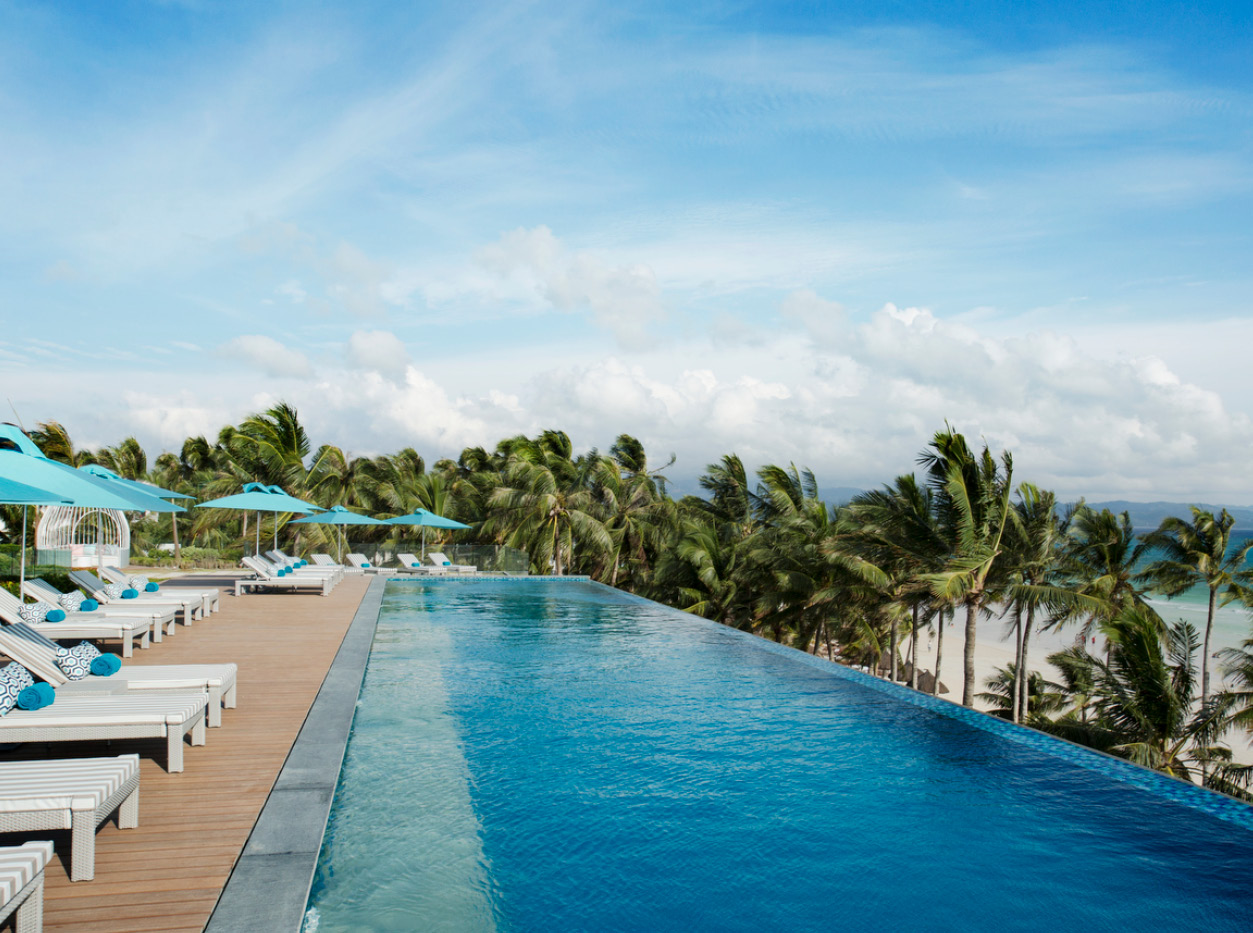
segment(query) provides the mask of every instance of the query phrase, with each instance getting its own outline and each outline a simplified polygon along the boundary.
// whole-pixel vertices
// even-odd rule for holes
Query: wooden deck
[[[68,873],[69,832],[51,833],[59,856],[46,871],[45,931],[86,933],[139,933],[143,931],[202,931],[262,808],[369,583],[368,576],[349,576],[328,596],[287,593],[222,596],[222,610],[145,651],[138,651],[125,664],[166,664],[231,661],[238,664],[238,708],[223,711],[223,726],[209,731],[206,746],[185,748],[185,772],[169,775],[164,769],[164,740],[27,745],[1,756],[0,760],[41,757],[99,756],[136,752],[142,755],[139,828],[121,831],[112,819],[98,830],[95,880],[71,884]],[[168,588],[226,586],[227,579],[202,577],[169,582]]]

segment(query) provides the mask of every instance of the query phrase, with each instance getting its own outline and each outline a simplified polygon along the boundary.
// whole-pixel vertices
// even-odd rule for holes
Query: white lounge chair
[[[148,608],[173,608],[176,613],[181,613],[183,625],[189,626],[202,615],[203,600],[198,597],[182,597],[175,595],[142,593],[130,599],[109,595],[107,587],[114,587],[116,592],[117,584],[106,584],[92,573],[85,570],[71,570],[69,575],[72,582],[81,588],[101,604],[124,608],[132,606]],[[129,587],[122,587],[124,592]],[[151,598],[160,595],[161,598]]]
[[[35,630],[52,639],[87,639],[95,641],[120,641],[122,657],[131,657],[136,640],[141,649],[148,649],[151,623],[140,619],[94,618],[94,613],[67,613],[66,620],[56,623],[27,623]],[[18,611],[22,603],[8,591],[0,589],[0,620],[11,624],[24,622]]]
[[[201,602],[201,618],[220,610],[221,591],[215,588],[209,589],[196,589],[177,586],[163,587],[159,584],[156,593],[147,593],[144,589],[137,587],[140,599],[151,598],[160,601],[167,599],[199,598]],[[109,582],[130,587],[132,578],[136,576],[118,567],[103,567],[100,574]]]
[[[183,769],[183,738],[190,733],[192,746],[205,745],[207,694],[202,691],[197,693],[101,694],[58,693],[53,704],[38,710],[12,709],[0,718],[0,742],[51,742],[145,738],[165,738],[167,747],[167,771],[180,773]]]
[[[427,557],[432,566],[443,567],[448,570],[455,573],[478,573],[478,568],[473,565],[454,564],[441,552],[428,552]]]
[[[215,728],[221,726],[221,707],[234,708],[237,702],[237,665],[233,663],[210,663],[179,665],[124,665],[119,672],[110,677],[89,676],[79,681],[71,681],[61,670],[56,661],[58,645],[25,623],[0,625],[0,653],[17,662],[59,690],[72,693],[78,688],[89,691],[96,687],[107,688],[116,683],[124,684],[126,692],[137,693],[150,691],[180,693],[202,690],[209,696],[208,727]]]
[[[378,574],[386,571],[378,567],[363,554],[357,553],[351,553],[346,555],[351,568],[355,568],[355,572]]]
[[[120,829],[135,828],[138,824],[140,767],[138,754],[114,757],[0,762],[0,832],[42,832],[52,830],[71,830],[70,881],[85,881],[94,879],[96,829],[116,810]]]
[[[240,595],[248,589],[260,589],[264,588],[293,590],[310,589],[320,590],[322,596],[329,596],[334,584],[330,577],[301,576],[294,574],[279,576],[265,563],[246,556],[241,562],[257,575],[251,579],[239,579],[235,581],[235,595]]]
[[[44,870],[53,855],[53,844],[47,841],[38,841],[15,847],[0,847],[0,923],[6,922],[10,917],[14,917],[16,933],[42,933]]]
[[[172,606],[142,606],[127,607],[103,604],[91,612],[66,610],[59,600],[63,594],[41,578],[30,578],[23,583],[23,595],[33,600],[65,611],[69,621],[92,621],[103,617],[111,621],[126,620],[147,620],[151,622],[152,641],[159,643],[165,634],[173,634],[176,629],[176,609]]]
[[[401,572],[414,574],[437,575],[449,572],[449,568],[442,566],[435,566],[427,564],[423,564],[417,556],[409,553],[402,553],[397,555],[397,559],[400,565]]]
[[[312,565],[323,568],[338,569],[342,571],[346,574],[351,573],[358,573],[362,572],[360,568],[347,567],[333,560],[329,555],[323,554],[312,554],[311,559]]]
[[[267,561],[274,570],[284,569],[290,574],[330,576],[337,585],[343,578],[343,568],[332,568],[311,564],[304,564],[287,557],[278,551],[271,551],[257,559]]]

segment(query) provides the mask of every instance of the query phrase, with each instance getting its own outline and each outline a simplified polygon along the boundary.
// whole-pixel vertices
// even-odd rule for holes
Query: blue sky
[[[1014,451],[1021,475],[1073,496],[1251,502],[1243,471],[1253,434],[1243,362],[1249,345],[1253,186],[1253,35],[1239,6],[1119,3],[1036,6],[969,4],[230,4],[190,2],[0,6],[0,385],[24,421],[61,419],[84,444],[112,443],[133,432],[153,453],[284,398],[297,405],[316,438],[369,454],[413,444],[432,459],[521,431],[563,426],[581,447],[607,446],[621,430],[637,434],[658,455],[677,453],[680,480],[733,449],[749,460],[808,463],[827,486],[873,485],[903,471],[943,420]]]

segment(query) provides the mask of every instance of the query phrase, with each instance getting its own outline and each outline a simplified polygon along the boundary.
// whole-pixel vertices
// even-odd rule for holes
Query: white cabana
[[[44,509],[36,529],[35,540],[37,563],[76,567],[107,566],[126,566],[129,562],[130,535],[128,522],[122,511],[110,509],[96,509],[73,506],[52,506]]]

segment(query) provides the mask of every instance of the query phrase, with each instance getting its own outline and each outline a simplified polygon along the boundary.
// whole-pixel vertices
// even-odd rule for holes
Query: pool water
[[[755,638],[589,582],[389,583],[312,895],[307,931],[495,930],[508,931],[789,931],[843,929],[973,931],[1235,930],[1253,926],[1253,832],[1244,825],[1106,774],[1049,751],[1052,739],[1027,745],[869,686],[859,676],[765,644]]]

